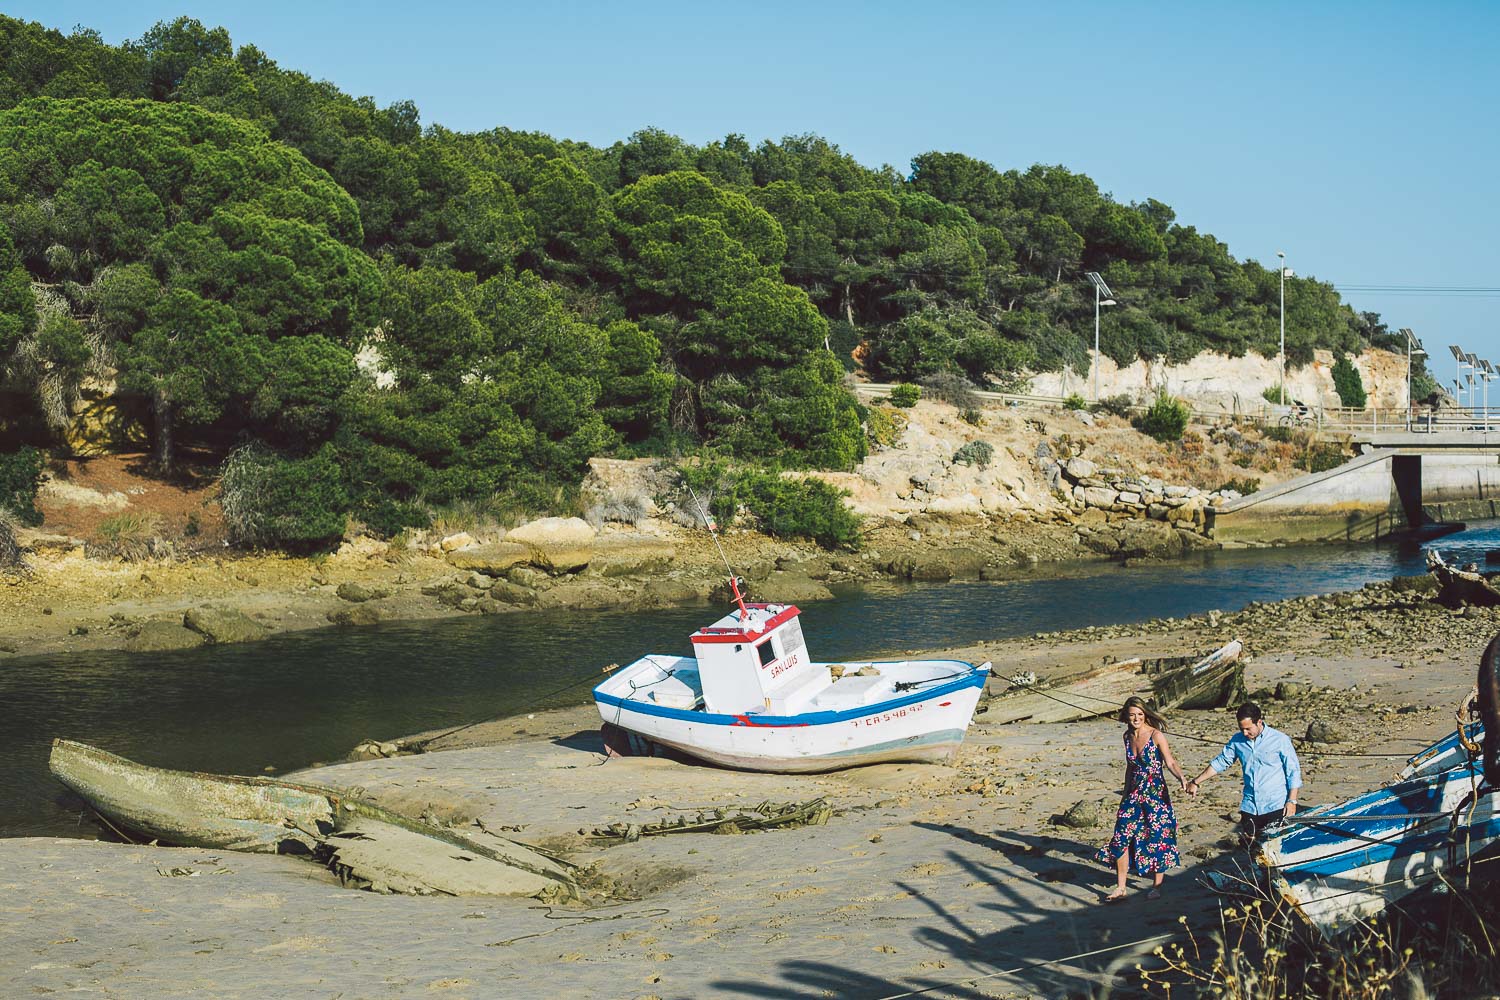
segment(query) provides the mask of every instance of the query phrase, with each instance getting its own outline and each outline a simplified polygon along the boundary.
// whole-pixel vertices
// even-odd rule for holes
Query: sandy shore
[[[890,765],[808,777],[744,774],[649,759],[605,759],[592,707],[474,726],[427,754],[338,765],[310,773],[320,783],[363,787],[371,797],[403,806],[463,802],[489,827],[519,827],[516,838],[567,850],[615,883],[614,899],[592,907],[550,907],[515,900],[389,897],[342,889],[317,866],[289,858],[54,839],[0,840],[1,973],[13,996],[78,991],[110,997],[893,996],[926,989],[929,997],[1056,997],[1139,983],[1134,963],[1184,917],[1207,928],[1218,905],[1197,877],[1244,860],[1224,845],[1240,794],[1236,776],[1212,781],[1198,800],[1176,802],[1185,866],[1169,877],[1167,898],[1152,902],[1141,891],[1120,906],[1098,904],[1113,876],[1089,860],[1109,829],[1071,830],[1052,819],[1078,800],[1115,799],[1122,779],[1119,727],[1113,722],[995,726],[980,715],[952,766]],[[1300,601],[1219,618],[998,642],[940,654],[995,661],[1001,674],[1030,669],[1050,675],[1127,652],[1147,655],[1206,647],[1230,631],[1255,628],[1246,682],[1252,690],[1290,681],[1307,686],[1292,699],[1266,702],[1268,721],[1299,738],[1314,720],[1332,721],[1346,736],[1334,746],[1301,744],[1307,804],[1332,801],[1379,784],[1413,751],[1452,729],[1451,708],[1472,686],[1476,659],[1496,622],[1380,595],[1329,616]],[[839,810],[827,826],[733,836],[679,835],[605,848],[584,845],[578,832],[620,821],[646,822],[708,807],[820,796]],[[1185,712],[1171,720],[1178,756],[1189,770],[1201,768],[1234,727],[1229,713]]]

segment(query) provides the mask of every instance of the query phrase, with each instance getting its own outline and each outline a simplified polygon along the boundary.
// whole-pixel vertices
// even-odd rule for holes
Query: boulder
[[[520,606],[531,606],[537,604],[537,592],[531,588],[506,580],[498,580],[490,589],[489,594],[492,599],[508,604]]]
[[[336,595],[343,600],[353,603],[361,603],[389,596],[390,590],[383,588],[369,586],[356,582],[346,582],[340,584],[336,590]]]
[[[662,607],[690,603],[700,600],[706,596],[707,587],[701,588],[682,580],[665,578],[649,580],[646,584],[642,602],[650,606]]]
[[[525,545],[503,540],[447,554],[447,561],[457,569],[476,571],[491,576],[503,576],[510,568],[526,563],[531,557],[531,550]]]
[[[553,578],[547,574],[528,565],[514,567],[505,574],[505,579],[520,586],[536,590],[547,589],[556,583]]]
[[[531,553],[531,562],[555,573],[570,573],[587,566],[592,558],[596,530],[581,518],[547,517],[530,522],[509,532],[506,540],[527,546]]]
[[[1280,681],[1275,687],[1273,697],[1279,701],[1290,700],[1306,696],[1309,691],[1308,685],[1302,683],[1286,681]]]
[[[780,603],[793,603],[829,599],[833,596],[826,586],[798,572],[778,570],[770,574],[768,578],[756,587],[757,600],[761,600]]]
[[[328,613],[326,617],[330,623],[341,626],[366,626],[376,624],[383,618],[378,608],[360,604],[353,607],[336,609]]]
[[[444,537],[439,544],[440,549],[446,553],[455,551],[475,544],[475,539],[466,531]]]
[[[1074,457],[1067,460],[1065,470],[1068,476],[1075,480],[1079,480],[1095,476],[1098,471],[1098,466],[1090,460],[1080,457]]]
[[[267,637],[268,629],[242,612],[204,607],[187,610],[182,623],[188,628],[199,633],[215,644],[226,644],[258,640]]]
[[[1079,800],[1059,816],[1056,821],[1058,825],[1076,829],[1093,829],[1113,820],[1116,810],[1116,803],[1108,799]]]
[[[1315,720],[1308,725],[1305,739],[1309,742],[1329,744],[1343,742],[1343,736],[1335,725],[1324,720]]]
[[[585,577],[573,577],[537,594],[537,607],[544,608],[587,609],[617,607],[632,604],[636,601],[635,589],[605,579]]]
[[[890,574],[915,580],[939,581],[964,576],[977,576],[987,562],[985,554],[970,548],[945,548],[930,550],[924,550],[898,555],[887,563],[886,569]]]
[[[471,573],[465,578],[464,583],[472,589],[488,591],[495,581],[495,577],[477,571]]]
[[[1120,546],[1119,536],[1109,531],[1098,531],[1079,538],[1083,545],[1092,551],[1105,555],[1113,555],[1119,552]]]
[[[200,646],[208,641],[204,635],[189,629],[176,621],[155,620],[144,623],[136,633],[127,640],[124,648],[130,652],[153,652],[189,648]]]
[[[1160,559],[1180,555],[1183,549],[1183,543],[1179,534],[1166,524],[1146,519],[1134,519],[1122,524],[1119,534],[1120,554],[1127,558]]]
[[[1085,504],[1092,507],[1108,508],[1114,505],[1119,497],[1119,493],[1112,488],[1101,486],[1089,486],[1083,488],[1082,500]]]
[[[636,536],[611,536],[596,539],[588,566],[588,574],[608,577],[653,574],[666,569],[676,558],[676,548],[664,539]]]

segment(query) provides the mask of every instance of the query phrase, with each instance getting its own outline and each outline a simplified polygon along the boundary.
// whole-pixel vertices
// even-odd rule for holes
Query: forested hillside
[[[1115,359],[1277,350],[1277,275],[1176,219],[1165,203],[1121,204],[1061,165],[1002,170],[958,153],[921,153],[904,173],[863,166],[817,135],[751,143],[737,134],[699,148],[650,127],[606,148],[501,127],[471,135],[423,125],[409,101],[382,108],[294,71],[190,18],[156,25],[137,41],[114,47],[84,29],[69,35],[0,17],[0,366],[4,375],[7,443],[54,444],[85,381],[113,382],[150,429],[156,461],[170,469],[185,445],[231,456],[226,483],[254,502],[245,540],[299,548],[336,540],[350,513],[381,532],[426,522],[435,506],[505,495],[524,501],[576,480],[590,455],[711,448],[721,455],[786,467],[850,468],[865,452],[861,412],[844,381],[855,360],[875,379],[916,380],[950,371],[978,384],[1014,381],[1018,372],[1089,364],[1094,298],[1082,271],[1100,270],[1122,300],[1104,321],[1102,348]],[[1287,352],[1295,365],[1314,351],[1396,343],[1375,315],[1353,313],[1329,284],[1287,280]],[[370,347],[394,383],[382,388],[353,359]]]

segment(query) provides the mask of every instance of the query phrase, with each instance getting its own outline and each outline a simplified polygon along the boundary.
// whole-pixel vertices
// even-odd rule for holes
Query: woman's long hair
[[[1131,696],[1124,703],[1118,714],[1118,720],[1128,725],[1128,716],[1131,708],[1140,708],[1144,714],[1146,723],[1157,730],[1163,731],[1167,728],[1166,720],[1138,696]]]

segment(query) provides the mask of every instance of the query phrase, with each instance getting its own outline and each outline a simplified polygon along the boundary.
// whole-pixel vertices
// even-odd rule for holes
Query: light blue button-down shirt
[[[1252,741],[1241,732],[1233,736],[1210,765],[1216,773],[1221,773],[1238,760],[1243,769],[1244,787],[1240,808],[1243,813],[1256,816],[1274,812],[1286,805],[1290,790],[1301,787],[1302,782],[1299,762],[1290,737],[1266,724],[1259,737]]]

